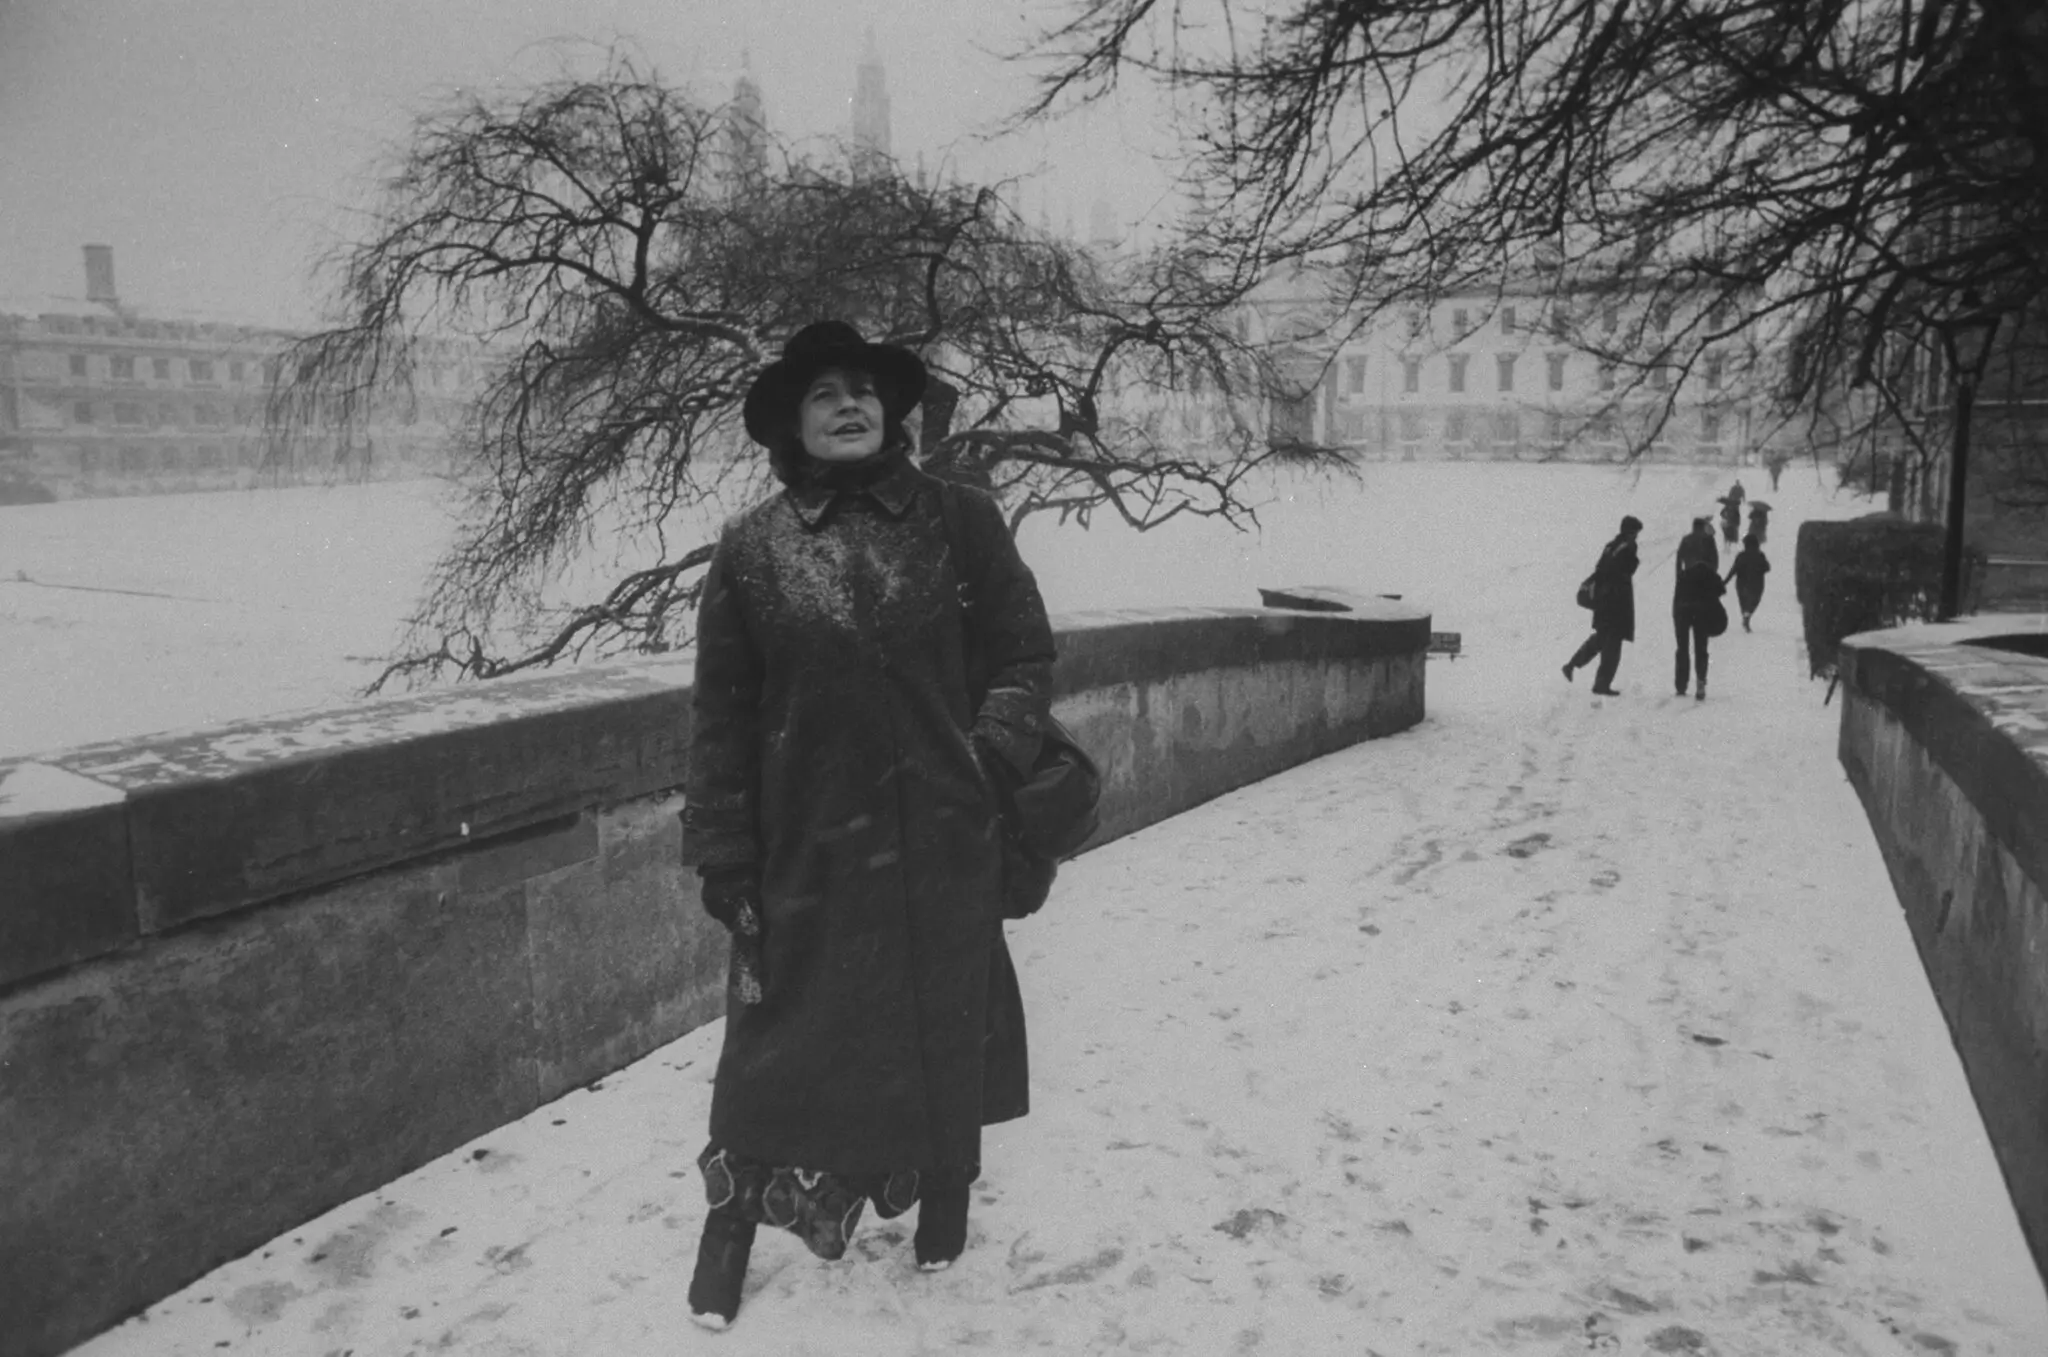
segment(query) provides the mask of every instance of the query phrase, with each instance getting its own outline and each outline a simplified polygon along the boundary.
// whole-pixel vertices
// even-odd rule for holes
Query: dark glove
[[[751,863],[742,865],[699,868],[700,892],[705,910],[728,930],[731,940],[729,992],[741,1004],[761,1003],[766,992],[758,871]]]

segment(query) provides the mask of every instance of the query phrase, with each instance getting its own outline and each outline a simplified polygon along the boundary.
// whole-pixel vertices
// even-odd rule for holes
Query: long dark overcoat
[[[1760,602],[1765,586],[1764,576],[1770,571],[1769,562],[1760,549],[1745,548],[1735,559],[1730,572],[1734,581],[1740,607],[1743,612],[1754,612]]]
[[[992,968],[1021,1020],[1001,931],[995,794],[969,736],[1024,770],[1036,756],[1049,701],[1054,645],[1041,597],[994,501],[982,492],[943,484],[897,457],[886,476],[864,487],[838,488],[803,478],[726,525],[705,579],[698,622],[693,741],[685,791],[684,859],[692,864],[757,864],[763,901],[766,1000],[751,1005],[730,1001],[711,1114],[712,1140],[754,1160],[850,1174],[978,1164],[981,1125],[1023,1113],[1021,1027],[998,1038],[987,1032]],[[984,1090],[985,1042],[1015,1044],[1015,1088]],[[986,699],[972,712],[964,667],[965,625],[973,625],[989,678]],[[939,495],[954,495],[966,562],[953,561]],[[969,572],[974,622],[965,623],[959,584]]]
[[[1616,536],[1604,549],[1595,570],[1596,585],[1593,625],[1595,631],[1603,635],[1618,635],[1624,640],[1633,642],[1635,617],[1633,579],[1639,564],[1638,552],[1634,541],[1625,534]]]

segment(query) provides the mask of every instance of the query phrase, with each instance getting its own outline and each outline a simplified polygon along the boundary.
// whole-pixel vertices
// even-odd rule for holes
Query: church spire
[[[753,79],[749,52],[743,49],[741,56],[741,72],[735,82],[727,116],[727,138],[734,174],[742,182],[753,182],[765,175],[767,158],[767,134],[764,104],[759,86]]]
[[[856,173],[871,174],[883,172],[892,154],[889,99],[886,90],[886,72],[877,49],[874,32],[871,26],[866,33],[862,59],[857,69],[856,88],[852,103],[852,137]]]

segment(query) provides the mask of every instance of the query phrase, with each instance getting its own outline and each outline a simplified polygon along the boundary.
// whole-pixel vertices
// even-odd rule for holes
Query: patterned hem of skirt
[[[908,1210],[926,1189],[950,1185],[968,1186],[979,1177],[979,1165],[947,1166],[929,1170],[908,1169],[864,1174],[840,1174],[789,1165],[775,1165],[743,1156],[712,1142],[697,1157],[709,1205],[758,1224],[793,1229],[809,1206],[820,1212],[841,1216],[856,1200],[871,1202],[879,1218],[890,1219]]]

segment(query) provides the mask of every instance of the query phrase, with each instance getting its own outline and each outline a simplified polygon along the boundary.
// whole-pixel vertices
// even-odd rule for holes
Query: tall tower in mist
[[[891,155],[891,128],[885,69],[878,53],[872,28],[866,34],[862,59],[857,69],[856,88],[852,102],[852,132],[854,168],[857,174],[876,174],[884,170]]]
[[[728,112],[727,138],[730,161],[735,181],[740,184],[758,183],[765,176],[767,157],[767,131],[764,105],[760,89],[752,77],[749,54],[742,52],[742,72],[736,79]]]

